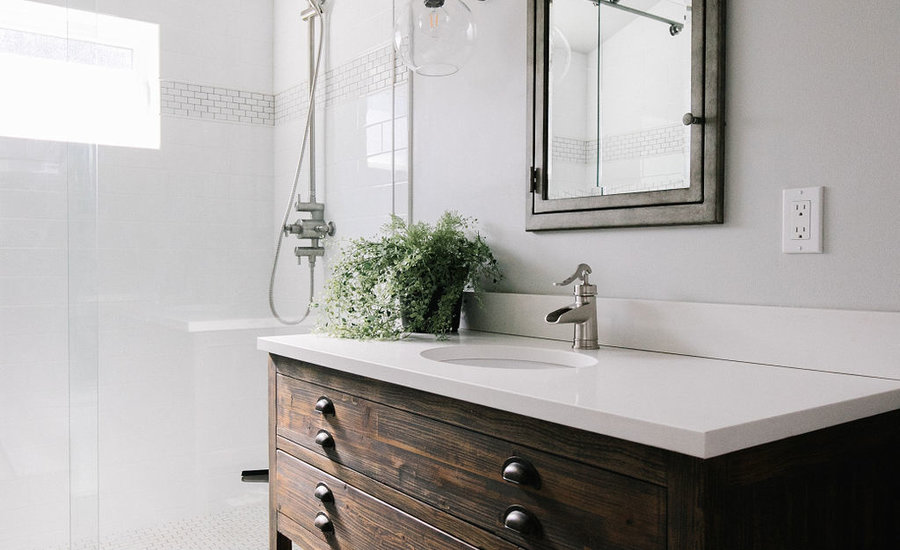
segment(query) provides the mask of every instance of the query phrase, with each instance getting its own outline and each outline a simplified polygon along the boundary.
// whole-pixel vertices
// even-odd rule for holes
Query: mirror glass
[[[587,0],[552,0],[549,12],[549,72],[547,198],[552,199],[619,194],[685,188],[690,186],[690,127],[682,123],[683,114],[691,111],[691,0],[626,0],[628,5]]]
[[[528,148],[530,168],[527,192],[526,231],[607,227],[723,223],[723,160],[724,21],[724,0],[528,0],[529,30],[528,117],[531,130]]]

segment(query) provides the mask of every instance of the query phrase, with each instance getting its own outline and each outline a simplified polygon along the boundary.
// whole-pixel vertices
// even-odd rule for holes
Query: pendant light
[[[417,74],[425,76],[446,76],[457,72],[472,54],[476,36],[476,27],[471,10],[462,0],[399,0],[400,4],[396,11],[394,25],[394,46],[404,63]]]

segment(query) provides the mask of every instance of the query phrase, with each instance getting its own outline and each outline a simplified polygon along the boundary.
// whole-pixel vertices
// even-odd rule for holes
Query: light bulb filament
[[[439,15],[437,11],[438,10],[432,10],[430,14],[430,28],[433,30],[437,29],[439,25]]]

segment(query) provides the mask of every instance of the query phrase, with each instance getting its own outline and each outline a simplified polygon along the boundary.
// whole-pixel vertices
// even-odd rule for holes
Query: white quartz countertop
[[[539,369],[517,369],[459,365],[424,358],[419,353],[433,348],[466,345],[507,346],[570,350],[568,342],[465,331],[442,342],[429,335],[414,335],[402,341],[358,341],[308,334],[259,338],[258,348],[275,355],[301,360],[342,371],[618,438],[703,458],[707,458],[900,408],[900,381],[885,379],[616,348],[571,352],[596,358],[593,366]]]

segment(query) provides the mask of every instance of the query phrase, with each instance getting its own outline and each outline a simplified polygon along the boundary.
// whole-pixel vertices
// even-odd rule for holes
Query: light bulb
[[[398,8],[395,19],[394,45],[404,63],[418,74],[429,76],[444,76],[456,73],[470,56],[474,48],[476,28],[471,11],[462,0],[407,0]]]

